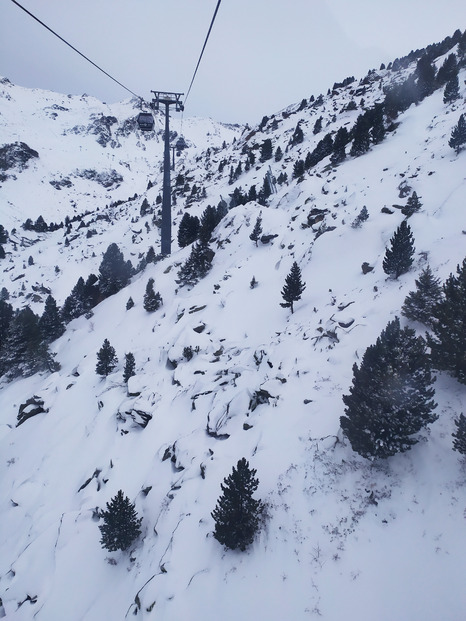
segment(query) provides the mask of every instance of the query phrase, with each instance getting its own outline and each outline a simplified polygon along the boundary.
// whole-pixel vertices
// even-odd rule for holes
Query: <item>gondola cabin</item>
[[[152,113],[148,112],[140,112],[137,118],[137,123],[140,130],[145,131],[153,131],[155,122]]]
[[[175,148],[179,156],[180,152],[188,146],[185,140],[182,136],[180,136],[177,141],[175,145]]]

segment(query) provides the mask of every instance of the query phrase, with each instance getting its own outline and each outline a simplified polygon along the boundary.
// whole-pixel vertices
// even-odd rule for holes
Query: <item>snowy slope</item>
[[[278,186],[265,207],[251,202],[230,210],[215,231],[213,270],[191,290],[175,284],[176,272],[191,250],[174,247],[172,255],[138,273],[127,288],[96,306],[92,317],[75,319],[53,346],[61,371],[1,384],[0,594],[6,619],[91,621],[129,618],[175,620],[295,619],[460,621],[465,615],[465,470],[451,446],[453,419],[464,409],[465,387],[439,373],[436,386],[439,419],[410,452],[373,464],[357,456],[341,435],[339,419],[352,377],[352,366],[396,314],[426,262],[443,281],[465,257],[464,210],[466,153],[454,154],[447,141],[465,105],[465,71],[460,72],[461,99],[446,107],[440,90],[399,117],[399,126],[368,153],[333,168],[326,158],[299,182],[291,179],[294,161],[313,149],[323,134],[313,136],[314,121],[321,115],[325,132],[355,121],[362,108],[355,83],[323,98],[322,107],[291,106],[259,129],[228,127],[195,118],[172,126],[190,142],[176,168],[206,190],[206,198],[193,202],[188,210],[197,216],[239,187],[260,186],[270,164],[274,176],[287,171],[289,183]],[[79,276],[97,272],[104,250],[114,241],[135,266],[151,244],[158,249],[161,239],[150,217],[138,215],[144,197],[153,205],[161,189],[161,136],[114,135],[115,145],[101,146],[88,130],[92,114],[116,116],[119,127],[138,112],[130,103],[109,107],[87,97],[73,98],[2,84],[1,117],[3,143],[25,141],[40,157],[1,185],[2,224],[18,230],[3,262],[3,281],[16,308],[28,303],[40,314],[45,295],[30,296],[33,286],[47,286],[61,305]],[[257,540],[246,553],[226,551],[212,538],[214,508],[223,479],[243,455],[258,472],[260,496],[266,504],[267,520]],[[120,488],[131,498],[143,519],[141,536],[129,553],[108,553],[99,546],[98,513]],[[397,281],[388,280],[381,267],[385,248],[403,216],[394,205],[406,204],[399,191],[406,182],[421,198],[423,209],[409,219],[416,245],[415,267]],[[89,239],[74,226],[75,239],[65,248],[63,230],[39,235],[19,228],[27,217],[58,221],[87,211],[97,234]],[[261,144],[268,137],[286,153],[282,161],[259,162],[229,186],[228,171],[244,158],[242,148]],[[281,289],[294,259],[300,265],[307,287],[293,314],[281,307]],[[108,337],[121,362],[106,380],[95,374],[96,353]],[[74,173],[88,169],[116,171],[124,180],[109,190]],[[16,427],[18,407],[34,394],[44,400],[46,411]],[[165,301],[153,315],[143,310],[142,299],[149,276]],[[383,70],[364,90],[365,107],[382,98],[381,86],[395,77]],[[136,396],[129,396],[122,378],[124,353],[134,352],[137,376],[129,383]],[[260,213],[264,233],[278,236],[257,246],[248,238]],[[250,399],[259,388],[271,394],[269,402],[250,410]],[[130,413],[140,410],[153,415],[146,429],[137,428]],[[298,120],[306,137],[302,144],[286,149]],[[365,204],[370,218],[357,230],[350,225]],[[173,208],[174,232],[185,210],[181,196]],[[308,225],[312,208],[327,210],[323,221]],[[49,182],[67,177],[74,185],[57,190]],[[186,345],[197,351],[190,361],[182,356]],[[353,97],[359,109],[341,112]],[[96,219],[97,212],[109,214],[112,223]],[[375,268],[364,276],[363,261]],[[136,306],[125,310],[130,295]],[[259,286],[249,288],[253,275]]]

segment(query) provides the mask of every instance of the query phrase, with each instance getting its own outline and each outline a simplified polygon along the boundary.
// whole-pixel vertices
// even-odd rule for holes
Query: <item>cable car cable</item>
[[[124,89],[130,93],[137,98],[143,101],[143,98],[135,93],[124,85],[81,52],[62,37],[43,22],[28,10],[15,0],[11,0],[11,1],[40,24],[44,27],[82,57],[91,64]]]
[[[186,103],[199,67],[204,51],[212,29],[221,1],[222,0],[218,0],[211,22],[207,35],[204,42],[200,56],[193,75],[192,79],[185,98],[184,103]]]

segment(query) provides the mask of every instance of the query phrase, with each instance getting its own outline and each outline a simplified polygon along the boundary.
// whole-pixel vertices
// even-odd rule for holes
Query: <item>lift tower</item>
[[[185,110],[180,99],[184,93],[151,91],[154,95],[152,102],[152,106],[154,110],[160,110],[160,104],[165,104],[165,123],[164,146],[163,179],[162,216],[161,235],[161,255],[170,255],[171,251],[171,192],[170,169],[169,116],[169,109],[170,105],[174,105],[177,112]]]

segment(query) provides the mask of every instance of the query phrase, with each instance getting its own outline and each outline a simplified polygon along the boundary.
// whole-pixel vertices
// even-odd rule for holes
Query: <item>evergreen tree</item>
[[[3,297],[0,301],[0,360],[2,357],[2,349],[8,334],[9,329],[14,313],[12,305],[6,301]]]
[[[130,310],[134,305],[134,301],[130,295],[126,304],[126,310]]]
[[[216,540],[230,549],[239,549],[243,551],[252,543],[260,525],[261,514],[263,509],[262,502],[252,497],[258,486],[259,480],[255,478],[256,470],[250,468],[247,460],[243,457],[232,470],[232,474],[227,477],[221,485],[222,493],[211,515],[215,521],[215,527],[213,535]]]
[[[304,160],[300,159],[299,159],[294,162],[293,169],[293,176],[292,174],[293,179],[297,179],[301,178],[304,174],[305,170],[305,164]]]
[[[148,312],[153,312],[159,309],[162,304],[162,299],[159,292],[154,292],[154,279],[150,277],[147,283],[146,289],[143,301],[143,305],[144,309]]]
[[[315,135],[319,133],[322,129],[322,121],[323,119],[321,115],[315,122],[313,129],[313,134]]]
[[[459,98],[459,84],[458,75],[456,74],[447,82],[444,91],[443,98],[443,102],[446,104],[451,103]]]
[[[442,298],[442,292],[439,279],[435,278],[429,265],[420,274],[419,279],[415,280],[416,287],[416,291],[410,292],[406,298],[402,307],[402,314],[409,319],[413,321],[418,321],[432,328],[436,306]]]
[[[198,238],[200,242],[207,244],[210,240],[212,236],[213,231],[220,221],[219,215],[215,207],[208,205],[203,212],[201,216],[199,230]]]
[[[54,371],[58,368],[49,352],[46,344],[42,341],[39,326],[39,317],[28,306],[15,312],[9,324],[7,333],[2,348],[2,358],[0,364],[0,374],[5,374],[11,379],[18,376],[26,377],[38,372],[47,370]]]
[[[140,208],[140,216],[143,217],[151,213],[151,208],[147,198],[144,198]]]
[[[283,152],[280,146],[278,146],[275,152],[274,158],[275,162],[280,162],[283,157]]]
[[[363,115],[359,115],[355,125],[352,131],[353,143],[350,152],[350,156],[357,157],[362,155],[368,151],[370,147],[370,142],[369,127],[366,119]]]
[[[98,361],[96,367],[96,373],[105,377],[109,375],[117,365],[118,361],[115,350],[110,344],[111,343],[106,338],[101,348],[97,354]]]
[[[272,141],[269,137],[262,142],[261,149],[260,161],[263,162],[267,161],[267,160],[272,158],[273,154],[273,148]]]
[[[156,263],[157,259],[157,257],[154,249],[153,246],[150,246],[146,254],[145,260],[146,262],[146,264],[152,263]]]
[[[4,227],[4,226],[0,224],[0,244],[4,244],[7,243],[8,239],[8,232]]]
[[[0,243],[0,260],[4,259],[6,258],[6,254],[4,249],[2,245]]]
[[[466,349],[465,345],[466,325],[466,257],[461,266],[457,267],[457,276],[451,274],[443,286],[443,299],[434,307],[433,336],[428,338],[428,342],[431,349],[431,357],[434,368],[448,372],[460,382],[466,385]]]
[[[7,301],[9,298],[10,297],[8,289],[6,287],[2,287],[0,293],[0,300],[3,301]]]
[[[119,490],[117,494],[107,505],[107,510],[101,512],[101,516],[105,522],[99,528],[101,532],[101,538],[100,542],[102,547],[110,551],[123,550],[128,549],[133,542],[141,533],[140,525],[141,527],[142,518],[138,518],[134,503],[130,502],[129,498],[124,496],[122,490]]]
[[[43,342],[49,343],[57,339],[64,333],[65,329],[55,300],[52,295],[48,295],[47,299],[46,299],[43,313],[39,321],[39,328]]]
[[[412,195],[408,198],[406,206],[401,209],[402,213],[408,218],[412,216],[415,213],[419,212],[422,206],[420,200],[415,191],[413,191]]]
[[[72,320],[81,316],[88,310],[86,302],[84,279],[80,276],[76,284],[73,288],[70,294],[65,300],[61,310],[61,315],[62,319],[65,323],[69,323]]]
[[[342,126],[344,127],[340,127],[335,136],[333,144],[333,152],[331,156],[331,163],[335,166],[342,162],[346,158],[346,154],[345,147],[349,143],[350,139],[349,133],[346,127]]]
[[[299,121],[294,131],[290,142],[291,146],[294,146],[303,142],[304,138],[304,134],[300,124],[300,122]]]
[[[351,223],[352,228],[360,228],[363,222],[364,222],[369,218],[369,214],[366,206],[363,206],[360,212],[353,222]]]
[[[455,53],[451,53],[445,60],[443,64],[438,71],[436,80],[438,85],[440,86],[447,83],[449,81],[455,76],[457,77],[458,73],[458,65]]]
[[[256,187],[255,185],[251,185],[248,192],[248,202],[257,200],[257,194]]]
[[[101,295],[105,298],[115,294],[127,285],[132,274],[132,266],[129,261],[125,261],[122,253],[115,242],[109,245],[103,256],[102,261],[99,267],[99,287]]]
[[[453,443],[453,449],[459,452],[463,455],[466,455],[466,417],[462,414],[460,414],[458,419],[455,419],[454,421],[456,428],[456,433],[451,434],[454,438]]]
[[[339,419],[344,434],[349,440],[354,451],[368,459],[389,457],[397,453],[409,450],[419,439],[419,432],[429,424],[436,420],[433,383],[435,378],[431,375],[431,369],[424,339],[415,336],[415,331],[409,328],[400,328],[399,318],[395,318],[382,332],[375,344],[367,348],[360,366],[353,364],[353,379],[349,395],[344,395],[343,400],[346,406],[345,415]]]
[[[370,135],[371,139],[374,144],[379,144],[384,140],[386,132],[385,127],[383,113],[384,109],[382,104],[376,104],[371,111],[372,115]]]
[[[212,265],[212,261],[215,254],[209,247],[207,244],[199,242],[193,246],[189,257],[179,270],[177,283],[181,286],[193,286],[200,280],[205,277],[210,270]]]
[[[262,233],[262,219],[260,215],[256,218],[256,222],[253,230],[249,237],[251,240],[255,242],[256,247],[257,247],[257,243]]]
[[[417,78],[417,84],[418,96],[420,100],[431,94],[435,88],[436,71],[426,53],[418,60],[415,75]]]
[[[392,276],[396,279],[401,275],[408,272],[413,262],[413,256],[415,251],[413,237],[411,230],[405,219],[403,221],[397,229],[390,241],[391,247],[387,248],[383,262],[383,269],[386,274]]]
[[[458,121],[457,125],[453,128],[449,142],[449,146],[459,153],[463,147],[466,143],[466,122],[465,115],[461,114]]]
[[[198,238],[200,222],[198,216],[191,216],[189,213],[185,212],[179,226],[178,233],[178,245],[182,248],[194,242]]]
[[[135,358],[133,353],[129,352],[129,353],[125,354],[125,364],[123,374],[123,379],[126,384],[131,376],[135,376]]]
[[[291,308],[291,312],[294,313],[293,303],[300,300],[303,292],[306,286],[301,279],[301,271],[296,261],[294,261],[290,271],[285,280],[285,284],[281,293],[284,303],[279,304],[285,308]]]

